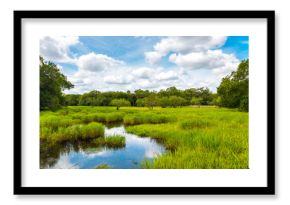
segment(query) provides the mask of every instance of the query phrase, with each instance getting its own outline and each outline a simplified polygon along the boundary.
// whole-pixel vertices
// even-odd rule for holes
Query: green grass
[[[167,113],[172,111],[172,115],[176,115],[178,119],[177,122],[164,124],[156,124],[152,125],[146,124],[126,127],[127,131],[144,137],[149,136],[164,144],[169,151],[151,162],[146,161],[142,164],[143,168],[157,168],[161,169],[174,168],[182,169],[193,168],[203,169],[216,168],[222,169],[229,168],[248,168],[248,113],[237,112],[235,110],[216,108],[187,108],[181,108],[178,114],[172,110],[167,110]]]
[[[180,127],[183,129],[189,130],[192,129],[205,128],[209,127],[213,125],[213,122],[208,120],[205,120],[201,118],[197,117],[196,117],[192,119],[182,120],[180,123]]]
[[[119,113],[112,112],[114,113],[90,113],[92,114],[77,113],[72,115],[72,119],[76,119],[79,120],[84,123],[97,122],[110,123],[123,121],[124,113],[118,112]]]
[[[99,123],[93,122],[86,125],[82,124],[79,124],[66,127],[60,127],[56,130],[51,129],[47,127],[41,127],[40,139],[43,141],[52,142],[54,143],[57,142],[72,140],[78,140],[91,139],[101,137],[105,136],[104,135],[104,126]]]
[[[95,139],[97,140],[95,141],[97,145],[106,147],[111,148],[121,148],[125,147],[126,143],[125,141],[125,137],[124,136],[120,136],[116,135],[114,136],[113,136],[102,138]]]
[[[165,115],[163,114],[156,114],[152,112],[150,113],[142,113],[127,115],[124,118],[124,124],[126,125],[130,125],[147,124],[154,124],[165,123],[169,122],[174,121],[174,117]]]
[[[173,168],[194,168],[201,169],[216,168],[220,169],[233,168],[248,168],[248,113],[240,112],[235,109],[231,109],[211,107],[198,107],[164,108],[156,107],[152,110],[141,107],[124,107],[118,111],[113,107],[70,106],[55,112],[46,111],[40,112],[40,138],[42,141],[59,142],[69,140],[95,139],[97,144],[113,148],[120,148],[125,146],[125,139],[119,136],[113,137],[104,137],[104,127],[101,123],[108,123],[123,122],[126,126],[126,131],[143,137],[151,137],[164,145],[168,151],[151,161],[144,160],[142,164],[142,168],[158,168],[162,169]]]

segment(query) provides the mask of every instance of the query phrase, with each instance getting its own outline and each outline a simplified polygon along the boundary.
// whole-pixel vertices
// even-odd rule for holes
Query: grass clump
[[[123,121],[124,114],[122,113],[112,112],[114,113],[110,113],[106,114],[106,115],[105,119],[106,123],[110,123],[119,122]]]
[[[172,121],[173,121],[173,117],[168,116],[166,115],[150,113],[140,113],[138,114],[126,115],[124,118],[124,124],[126,125],[130,125],[147,124],[153,124],[166,123]]]
[[[83,125],[81,128],[82,137],[85,138],[95,138],[104,136],[104,126],[101,124],[96,122],[92,122],[87,125]]]
[[[99,123],[93,122],[86,125],[82,124],[74,125],[67,127],[61,127],[56,131],[54,132],[48,128],[42,128],[41,131],[41,140],[55,142],[65,141],[72,140],[76,140],[80,139],[82,140],[86,139],[90,139],[104,136],[104,126]]]
[[[47,116],[42,116],[40,119],[40,126],[43,127],[49,128],[54,131],[55,131],[60,127],[67,127],[76,124],[80,123],[80,121],[79,120],[68,118],[70,117],[62,116],[49,115]]]
[[[96,144],[100,146],[105,146],[109,148],[122,148],[126,146],[126,144],[125,137],[123,136],[122,136],[117,135],[108,137],[102,138],[100,138],[96,139]]]
[[[83,123],[98,122],[108,123],[119,122],[123,121],[124,113],[114,112],[110,113],[99,113],[87,114],[83,114],[77,113],[73,115],[72,116],[73,119],[78,119],[82,121]]]
[[[204,120],[199,118],[195,119],[190,119],[182,121],[181,121],[180,125],[182,129],[188,129],[201,128],[205,128],[211,126],[212,123],[208,120]]]

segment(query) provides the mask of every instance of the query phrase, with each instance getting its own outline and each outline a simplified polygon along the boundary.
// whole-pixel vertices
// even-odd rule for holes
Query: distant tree
[[[137,89],[139,90],[135,90],[135,94],[137,99],[144,98],[150,95],[150,94],[149,90],[145,90]]]
[[[159,98],[164,97],[169,97],[169,93],[165,90],[162,89],[158,92],[158,96]]]
[[[243,60],[239,65],[237,71],[232,72],[231,75],[227,76],[223,78],[221,83],[217,89],[217,92],[220,97],[220,102],[221,106],[233,108],[238,108],[243,111],[248,111],[248,97],[249,75],[249,60]]]
[[[198,88],[197,91],[196,96],[194,97],[201,98],[200,104],[203,105],[208,105],[212,102],[213,98],[213,94],[211,92],[208,88],[200,87],[202,88]]]
[[[153,107],[158,105],[158,98],[156,94],[150,94],[148,97],[144,98],[144,105],[150,109],[153,109]]]
[[[195,88],[190,88],[188,89],[183,90],[185,91],[181,91],[182,95],[181,97],[182,97],[188,101],[190,102],[193,97],[198,97],[199,95],[199,93],[197,89]]]
[[[170,96],[169,99],[169,105],[173,107],[182,106],[186,103],[186,100],[184,98],[176,96]]]
[[[116,106],[116,108],[118,111],[120,107],[131,106],[130,102],[124,99],[114,99],[111,101],[111,105]]]
[[[213,96],[212,102],[210,102],[211,105],[220,106],[221,104],[221,97],[216,93],[211,95]]]
[[[244,111],[248,111],[249,109],[248,96],[243,96],[240,102],[239,110]]]
[[[49,109],[54,110],[59,108],[64,100],[63,93],[61,92],[65,89],[69,89],[73,87],[73,84],[67,80],[66,76],[61,73],[56,64],[55,64],[51,62],[47,62],[42,58],[44,57],[40,57],[40,108],[41,110],[45,109]]]
[[[136,104],[138,107],[144,107],[145,106],[144,101],[144,99],[137,99]]]
[[[201,105],[203,100],[201,97],[193,97],[191,100],[191,104],[194,105]]]
[[[166,89],[166,91],[168,94],[168,96],[180,96],[181,94],[180,89],[179,91],[176,87],[172,86],[174,87],[170,87]]]
[[[159,105],[163,108],[170,106],[169,99],[169,97],[161,97],[159,100]]]
[[[136,106],[137,102],[135,101],[137,101],[137,97],[135,93],[131,93],[130,91],[127,91],[128,97],[127,97],[131,104],[131,106]]]
[[[98,91],[94,90],[87,93],[84,93],[81,97],[79,102],[80,104],[81,105],[90,106],[94,106],[101,105],[96,102],[98,98],[98,97],[101,93]]]
[[[64,94],[65,104],[66,105],[71,106],[75,106],[79,105],[80,96],[82,95],[76,94],[66,94],[65,96]]]

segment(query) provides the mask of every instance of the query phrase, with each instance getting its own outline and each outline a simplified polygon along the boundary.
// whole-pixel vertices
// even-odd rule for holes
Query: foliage
[[[77,105],[86,106],[109,106],[113,100],[125,100],[129,102],[131,106],[135,106],[142,107],[147,106],[150,110],[157,106],[166,107],[175,107],[188,105],[192,105],[192,98],[201,99],[197,102],[201,105],[210,105],[214,104],[214,94],[210,92],[208,88],[200,87],[202,88],[191,88],[184,90],[180,90],[175,87],[170,87],[165,90],[161,90],[158,92],[138,89],[133,92],[128,91],[126,92],[114,91],[106,92],[102,92],[94,90],[84,94],[80,95],[73,95],[71,94],[65,95],[65,105],[73,106]]]
[[[161,106],[163,108],[170,106],[169,99],[169,97],[161,97],[159,100],[159,106]]]
[[[73,87],[73,86],[60,71],[57,67],[57,65],[51,62],[46,62],[41,56],[40,58],[40,108],[41,110],[46,109],[56,110],[56,109],[60,108],[63,101],[63,96],[62,91],[65,89],[69,89]]]
[[[75,106],[79,105],[79,103],[81,95],[77,94],[66,94],[65,96],[64,94],[65,105],[68,105]]]
[[[248,101],[248,96],[245,96],[241,99],[239,109],[241,111],[248,111],[249,107],[248,103],[249,99]]]
[[[201,105],[202,101],[202,98],[200,97],[193,97],[191,100],[191,104],[194,105]]]
[[[172,107],[182,106],[186,104],[186,102],[184,98],[177,96],[170,96],[168,100],[168,105]]]
[[[144,107],[145,106],[144,99],[140,99],[142,98],[136,100],[136,106],[140,107]]]
[[[217,92],[220,97],[220,105],[225,107],[234,108],[238,108],[243,111],[248,111],[248,98],[249,76],[249,60],[243,60],[239,65],[237,71],[232,72],[231,75],[227,76],[223,78],[221,83],[217,90]]]
[[[130,106],[131,105],[130,102],[124,99],[115,99],[111,101],[111,105],[116,106],[116,108],[118,111],[120,107]]]
[[[157,95],[153,94],[150,94],[148,97],[144,98],[144,105],[150,109],[153,109],[153,107],[158,105],[158,100]]]
[[[197,97],[201,99],[200,104],[203,105],[208,105],[212,102],[213,98],[213,95],[208,88],[205,88],[201,87],[203,88],[198,88],[197,91],[198,92]]]

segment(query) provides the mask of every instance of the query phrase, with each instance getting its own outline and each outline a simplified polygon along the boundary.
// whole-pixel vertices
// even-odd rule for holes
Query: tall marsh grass
[[[182,169],[233,169],[248,169],[248,113],[236,112],[235,110],[215,108],[181,108],[177,114],[174,110],[171,114],[177,117],[178,121],[165,124],[142,124],[126,127],[127,132],[136,134],[140,136],[151,137],[164,144],[168,151],[164,154],[151,161],[145,160],[142,164],[142,168],[150,168],[167,169],[171,168]],[[169,114],[170,110],[167,110],[167,115]],[[226,120],[227,116],[231,116]]]
[[[161,143],[166,147],[167,151],[163,154],[152,161],[144,161],[142,168],[156,168],[165,169],[169,168],[184,169],[230,169],[234,168],[244,169],[248,168],[248,136],[248,113],[240,112],[235,109],[230,109],[210,107],[155,108],[149,111],[147,108],[125,107],[120,111],[116,111],[115,107],[92,107],[72,106],[56,112],[44,111],[40,113],[40,140],[46,142],[60,142],[70,140],[78,140],[93,139],[96,144],[112,148],[121,148],[125,146],[125,138],[121,136],[109,137],[104,137],[104,127],[101,123],[108,123],[123,122],[126,126],[127,132],[135,134],[141,137],[150,137]]]
[[[140,113],[136,114],[126,115],[124,118],[124,124],[126,125],[130,125],[147,124],[154,124],[165,123],[169,122],[174,121],[174,117],[160,114],[150,113]]]
[[[72,140],[77,140],[81,139],[82,140],[87,139],[91,139],[101,137],[105,136],[104,135],[104,126],[99,123],[93,122],[86,125],[82,124],[73,125],[68,127],[60,127],[55,131],[51,130],[48,128],[41,128],[40,139],[44,141],[55,142],[65,141]]]

